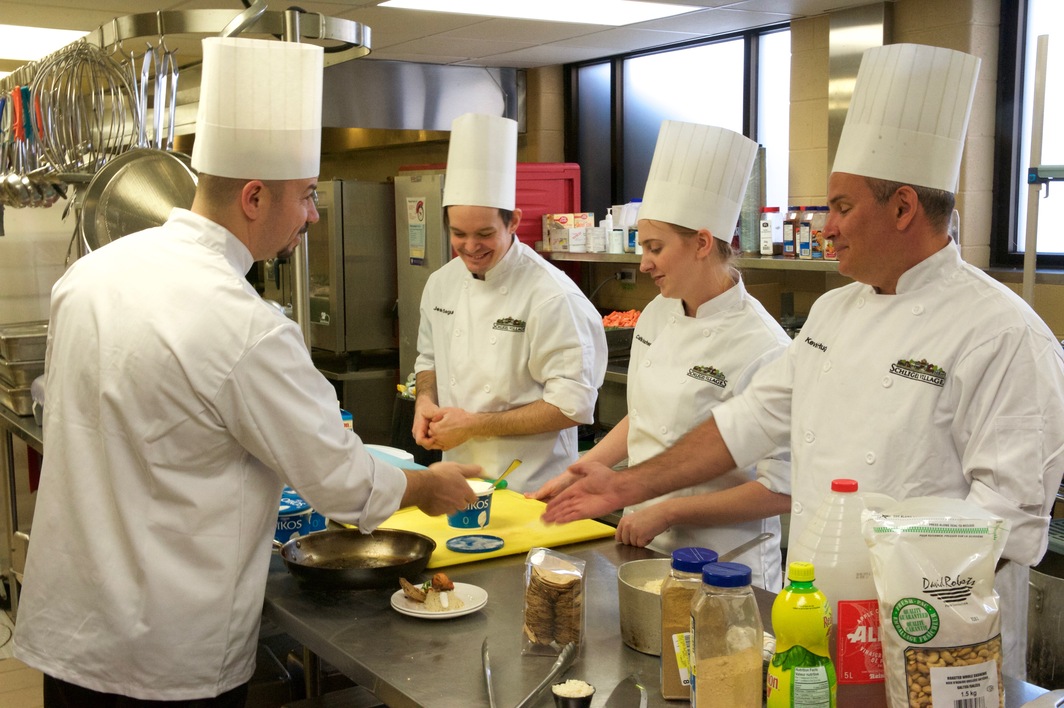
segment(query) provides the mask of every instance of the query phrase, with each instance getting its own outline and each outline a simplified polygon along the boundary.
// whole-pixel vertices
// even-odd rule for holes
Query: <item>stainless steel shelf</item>
[[[774,256],[772,257],[741,257],[737,259],[737,266],[743,270],[786,270],[824,272],[838,272],[838,261],[787,258]],[[546,259],[554,261],[638,264],[642,256],[632,253],[615,254],[605,253],[588,253],[551,251],[541,253]]]

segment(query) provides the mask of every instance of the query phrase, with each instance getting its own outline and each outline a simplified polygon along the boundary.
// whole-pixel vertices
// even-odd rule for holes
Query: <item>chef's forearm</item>
[[[434,405],[438,405],[438,397],[436,381],[436,375],[434,370],[424,370],[417,373],[415,378],[416,396],[415,409],[423,400]]]
[[[618,473],[632,478],[631,493],[639,498],[625,499],[626,503],[631,504],[653,498],[678,489],[685,488],[713,479],[736,467],[735,462],[721,436],[714,419],[710,418],[690,431],[672,446],[658,455]]]
[[[492,437],[528,435],[562,430],[578,425],[578,423],[564,415],[559,408],[545,401],[540,400],[507,411],[474,413],[471,429],[471,437]]]
[[[770,490],[758,482],[752,481],[727,489],[690,496],[673,498],[660,503],[666,504],[666,517],[670,526],[683,525],[697,527],[706,527],[740,523],[788,512],[790,508],[790,497]]]

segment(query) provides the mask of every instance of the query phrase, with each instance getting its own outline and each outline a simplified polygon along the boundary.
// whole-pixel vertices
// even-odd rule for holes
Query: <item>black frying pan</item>
[[[356,529],[344,528],[317,532],[291,539],[280,547],[280,555],[290,573],[303,583],[317,587],[359,589],[366,588],[399,587],[399,578],[403,577],[412,582],[425,570],[436,544],[432,538],[414,532],[389,529],[379,529],[368,535]]]

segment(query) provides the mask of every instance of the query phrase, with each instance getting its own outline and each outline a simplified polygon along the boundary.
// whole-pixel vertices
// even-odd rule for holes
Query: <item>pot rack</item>
[[[119,52],[124,42],[147,37],[157,37],[162,41],[175,35],[232,36],[241,34],[264,35],[291,42],[311,41],[324,43],[324,66],[330,66],[367,55],[370,51],[370,28],[356,21],[331,17],[298,9],[268,12],[266,0],[257,0],[235,15],[232,10],[210,9],[162,11],[134,14],[115,18],[77,41]],[[301,243],[291,256],[293,284],[293,316],[301,330],[306,346],[310,349],[309,264],[305,243]],[[14,87],[31,84],[37,67],[74,45],[69,45],[57,52],[20,67],[0,81],[0,93],[10,92]],[[0,204],[0,235],[3,235],[2,208]]]
[[[296,9],[268,11],[264,0],[258,1],[234,16],[233,9],[162,10],[117,17],[78,40],[101,48],[120,47],[123,43],[141,38],[195,35],[205,36],[246,34],[267,35],[286,41],[333,42],[324,46],[324,65],[329,66],[367,55],[370,51],[371,29],[359,22]],[[51,55],[22,66],[0,81],[0,91],[9,91],[15,86],[29,83],[38,64],[49,59]]]

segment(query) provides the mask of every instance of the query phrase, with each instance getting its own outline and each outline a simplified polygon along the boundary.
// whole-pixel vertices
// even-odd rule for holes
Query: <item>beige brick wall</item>
[[[989,266],[993,174],[996,82],[1000,0],[899,0],[893,3],[893,41],[918,43],[955,49],[980,57],[982,61],[962,162],[957,201],[961,217],[961,246],[965,260],[979,267]],[[828,96],[829,18],[823,15],[792,23],[790,199],[795,204],[824,203],[828,173]]]

